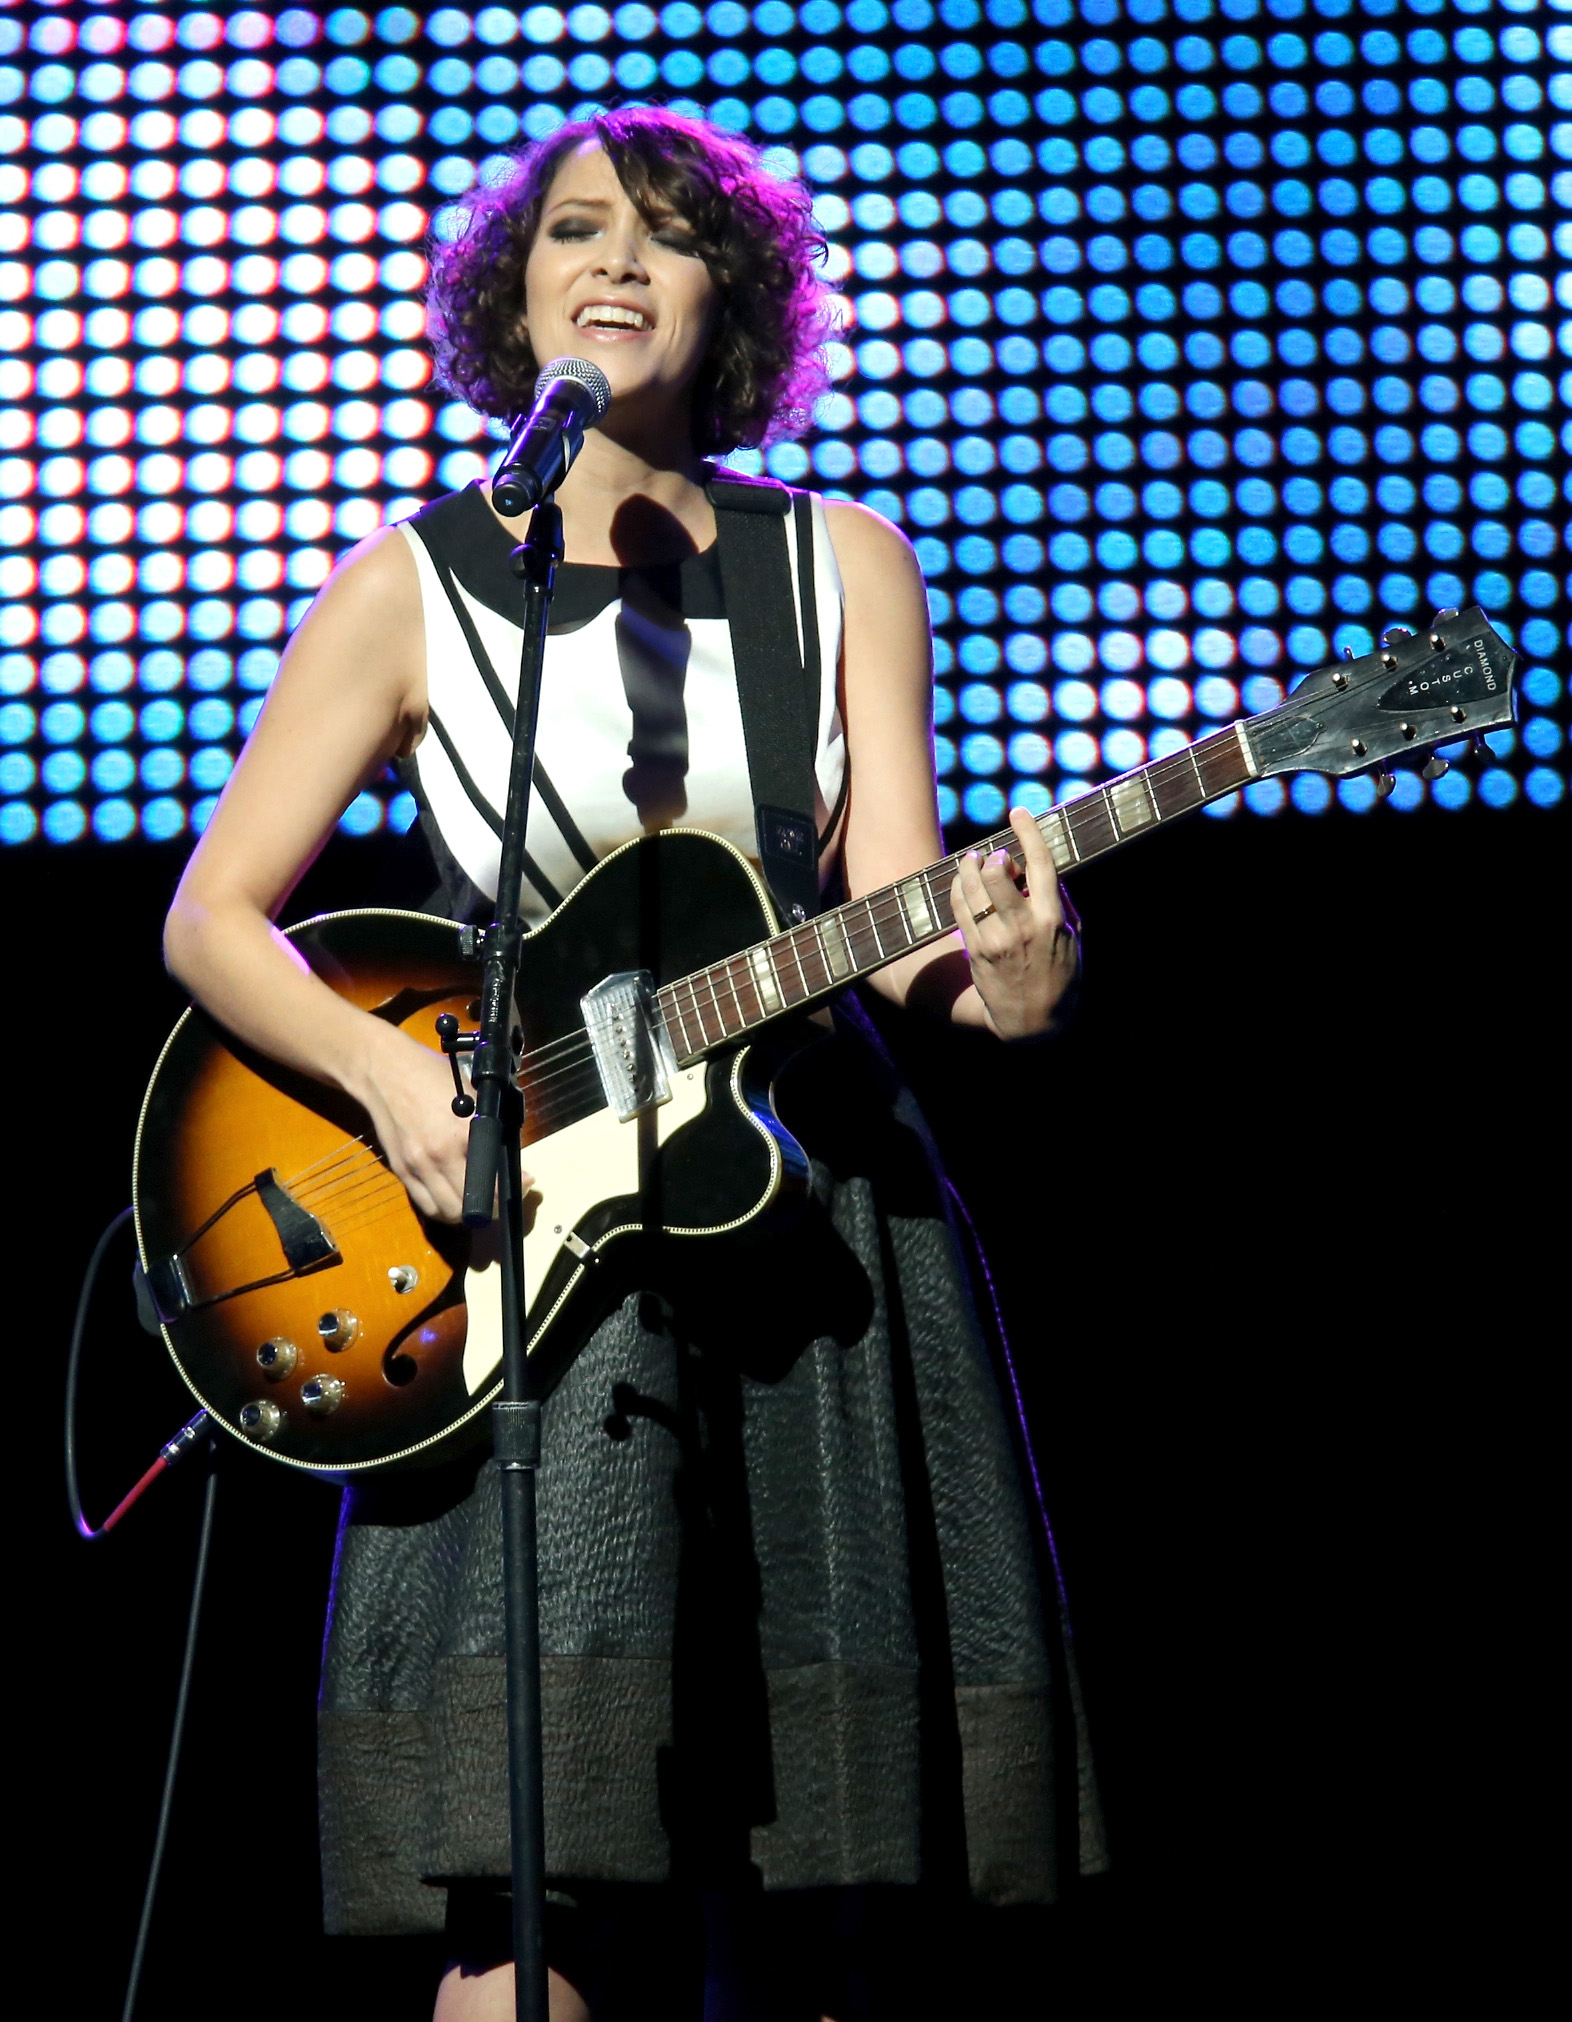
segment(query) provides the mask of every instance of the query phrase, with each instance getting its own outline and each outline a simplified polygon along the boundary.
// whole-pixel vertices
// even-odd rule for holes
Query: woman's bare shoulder
[[[848,568],[886,569],[894,564],[915,574],[920,573],[913,548],[898,528],[871,508],[845,500],[825,501],[826,523],[838,562],[844,572]]]
[[[381,527],[351,548],[337,564],[317,600],[318,608],[328,602],[364,608],[372,614],[391,600],[401,608],[400,616],[420,607],[420,587],[415,562],[400,525]]]
[[[914,551],[904,535],[886,519],[869,508],[846,501],[828,501],[825,506],[826,522],[843,584],[848,619],[854,622],[862,614],[891,620],[904,613],[926,626],[926,599],[922,574]]]
[[[383,695],[401,716],[423,719],[425,677],[421,587],[414,559],[399,527],[380,529],[353,547],[336,566],[295,634],[284,657],[280,678],[283,686],[315,686],[321,679],[371,690]]]

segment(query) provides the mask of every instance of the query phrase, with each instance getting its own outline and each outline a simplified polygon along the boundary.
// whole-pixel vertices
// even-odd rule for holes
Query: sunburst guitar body
[[[145,1098],[135,1149],[134,1196],[141,1265],[178,1372],[220,1426],[281,1463],[334,1476],[439,1458],[479,1428],[500,1387],[501,1323],[497,1238],[424,1220],[372,1141],[367,1116],[344,1095],[255,1054],[196,1008],[184,1014],[165,1047]],[[609,1104],[585,1038],[584,996],[610,974],[640,972],[663,984],[774,931],[768,899],[749,863],[725,843],[696,832],[668,831],[610,855],[525,942],[518,992],[524,1036],[525,1165],[534,1178],[525,1251],[526,1336],[532,1355],[566,1354],[607,1302],[620,1263],[655,1242],[738,1230],[801,1189],[807,1161],[773,1114],[757,1048],[730,1045],[672,1067],[664,1097],[623,1120]],[[473,1025],[479,973],[455,924],[420,913],[372,909],[321,916],[290,931],[294,948],[335,992],[434,1049],[443,1012]]]

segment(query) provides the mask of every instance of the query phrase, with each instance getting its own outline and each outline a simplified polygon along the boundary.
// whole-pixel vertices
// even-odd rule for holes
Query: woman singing
[[[700,2017],[704,2009],[797,2022],[888,2012],[891,1960],[916,1941],[921,2004],[939,1997],[940,1938],[979,1930],[977,1906],[1049,1902],[1056,1891],[1050,1643],[1037,1521],[952,1220],[916,1114],[853,1004],[780,1081],[780,1116],[812,1157],[812,1203],[786,1234],[675,1261],[600,1324],[547,1401],[540,1503],[552,2017]],[[709,831],[759,853],[706,458],[800,431],[821,385],[825,306],[807,193],[768,176],[744,142],[663,110],[604,113],[522,153],[510,181],[474,195],[465,232],[434,253],[430,321],[441,375],[475,409],[506,418],[528,407],[539,365],[568,354],[601,366],[613,399],[560,489],[565,545],[545,662],[522,916],[538,924],[597,860],[639,835],[674,825]],[[167,924],[167,962],[202,1005],[251,1046],[350,1095],[421,1214],[458,1220],[466,1144],[444,1059],[308,975],[270,924],[355,793],[396,760],[417,796],[452,916],[491,917],[498,863],[486,785],[505,777],[508,732],[494,694],[519,665],[518,590],[508,559],[527,522],[502,520],[478,484],[363,542],[339,567],[289,645],[267,705],[183,880]],[[448,1930],[437,2022],[512,2016],[497,1473],[474,1454],[441,1469],[376,1477],[346,1494],[321,1692],[320,1793],[327,1928],[352,1934]],[[876,514],[816,498],[781,520],[800,608],[816,611],[823,678],[812,760],[823,884],[855,898],[938,859],[925,588],[908,542]],[[954,888],[959,935],[911,953],[872,978],[885,998],[1015,1042],[1050,1032],[1076,974],[1078,948],[1038,829],[1017,810],[1023,883],[1005,855],[964,861]],[[966,2012],[999,2012],[974,1956]]]

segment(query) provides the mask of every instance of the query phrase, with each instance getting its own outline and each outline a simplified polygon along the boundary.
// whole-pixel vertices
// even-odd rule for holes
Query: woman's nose
[[[608,236],[601,244],[598,266],[608,279],[642,280],[648,277],[635,239],[630,234],[625,236]]]

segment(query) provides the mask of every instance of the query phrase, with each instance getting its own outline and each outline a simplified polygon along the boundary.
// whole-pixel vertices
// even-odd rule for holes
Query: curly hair
[[[723,454],[739,446],[758,447],[802,433],[828,380],[822,349],[832,330],[828,290],[819,270],[824,250],[803,185],[784,183],[765,170],[751,145],[704,122],[655,106],[597,112],[518,153],[511,174],[466,199],[468,221],[456,239],[431,247],[427,326],[440,380],[478,412],[508,420],[530,404],[539,365],[524,329],[525,272],[547,193],[565,156],[588,141],[605,150],[622,187],[647,223],[674,214],[691,230],[720,298],[716,327],[693,391],[693,444],[700,454]]]

